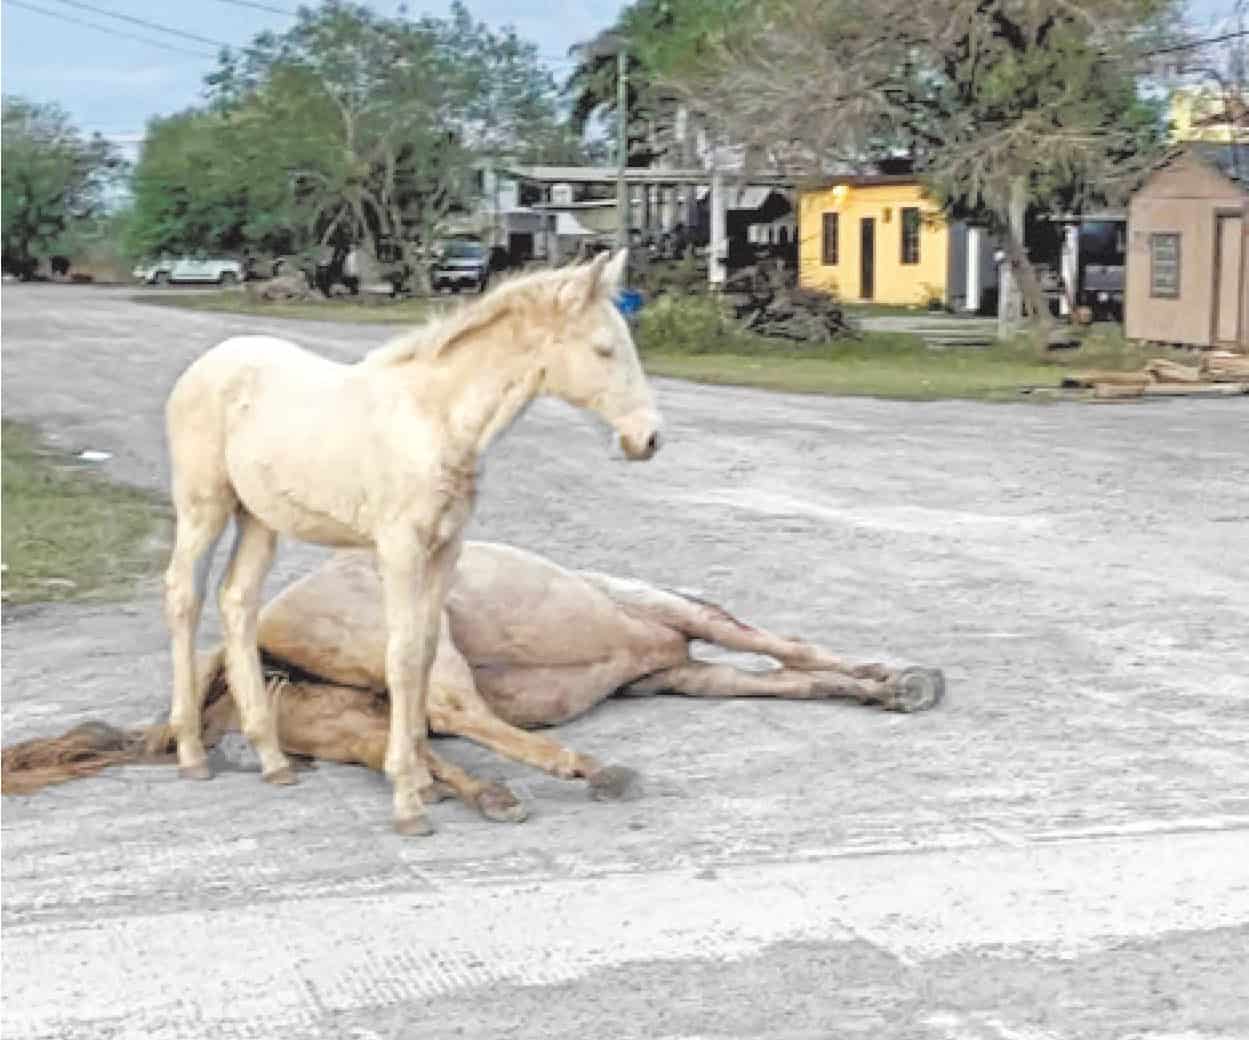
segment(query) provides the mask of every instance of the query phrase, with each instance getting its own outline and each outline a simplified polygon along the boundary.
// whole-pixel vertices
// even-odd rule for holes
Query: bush
[[[640,351],[669,354],[750,353],[759,349],[758,338],[744,332],[719,301],[706,295],[685,297],[665,295],[645,305],[640,314],[636,340]]]

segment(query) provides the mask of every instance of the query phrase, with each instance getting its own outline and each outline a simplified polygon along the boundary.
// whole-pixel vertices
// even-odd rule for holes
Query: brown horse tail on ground
[[[156,764],[174,761],[175,738],[171,728],[166,722],[135,729],[122,729],[104,722],[93,720],[81,723],[58,737],[32,739],[0,749],[0,793],[7,795],[31,794],[45,787],[96,774],[111,766],[127,764]],[[221,650],[199,656],[198,680],[207,687],[204,702],[210,704],[226,692],[221,665],[223,658]]]

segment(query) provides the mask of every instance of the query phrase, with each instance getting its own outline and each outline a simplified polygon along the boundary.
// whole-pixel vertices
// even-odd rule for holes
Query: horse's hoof
[[[179,766],[179,776],[183,779],[203,781],[212,779],[213,773],[207,761],[188,766]]]
[[[273,770],[262,774],[262,779],[268,783],[281,786],[286,786],[295,784],[299,781],[295,771],[290,765],[285,765]]]
[[[895,687],[889,700],[882,706],[888,710],[909,713],[930,709],[936,706],[945,696],[945,682],[943,673],[939,669],[914,667],[903,670],[894,680]]]
[[[434,833],[434,827],[427,814],[422,813],[404,817],[397,817],[394,822],[394,829],[399,835],[407,837],[416,836],[427,836]]]
[[[527,819],[528,813],[526,808],[506,786],[500,783],[491,783],[484,788],[476,799],[480,813],[488,819],[498,822],[520,823]]]
[[[622,766],[606,766],[587,777],[591,799],[597,800],[619,800],[634,792],[638,784],[639,774],[633,769]]]

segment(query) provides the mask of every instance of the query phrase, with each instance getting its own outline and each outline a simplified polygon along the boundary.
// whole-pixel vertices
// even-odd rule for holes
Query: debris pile
[[[267,302],[315,299],[316,295],[302,272],[296,272],[278,276],[267,280],[247,283],[246,288],[248,295],[254,299]]]
[[[1225,351],[1210,351],[1203,354],[1197,365],[1187,365],[1160,358],[1149,361],[1142,369],[1135,371],[1091,370],[1074,372],[1063,379],[1063,388],[1091,388],[1095,400],[1113,400],[1160,396],[1229,396],[1249,394],[1249,356]]]
[[[821,342],[840,337],[858,337],[859,329],[847,314],[839,300],[828,294],[802,289],[776,263],[747,267],[738,272],[726,283],[724,297],[745,329],[758,335],[802,342]]]

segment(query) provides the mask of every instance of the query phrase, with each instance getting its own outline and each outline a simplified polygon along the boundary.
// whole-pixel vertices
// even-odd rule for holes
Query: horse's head
[[[659,448],[661,420],[628,326],[614,302],[622,286],[628,251],[622,250],[612,255],[603,252],[588,264],[568,269],[555,295],[555,310],[546,346],[544,391],[599,414],[615,429],[626,457],[635,460],[649,460]]]

